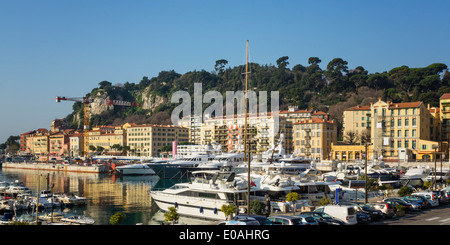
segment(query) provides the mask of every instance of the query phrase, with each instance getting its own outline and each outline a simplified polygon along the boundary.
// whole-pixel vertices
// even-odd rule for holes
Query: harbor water
[[[96,225],[109,225],[109,218],[117,212],[121,212],[127,216],[122,225],[134,225],[138,224],[149,225],[160,225],[164,220],[164,215],[152,200],[149,191],[153,188],[168,188],[174,184],[183,181],[187,179],[162,179],[155,175],[131,176],[120,176],[109,174],[83,173],[77,173],[53,171],[45,171],[3,168],[1,168],[0,181],[12,182],[19,181],[35,193],[38,189],[43,190],[49,189],[55,193],[71,193],[83,196],[87,198],[87,205],[79,207],[63,208],[54,209],[54,212],[60,212],[64,215],[85,215],[94,219]],[[205,224],[209,221],[197,219],[181,217],[179,222],[186,224]]]

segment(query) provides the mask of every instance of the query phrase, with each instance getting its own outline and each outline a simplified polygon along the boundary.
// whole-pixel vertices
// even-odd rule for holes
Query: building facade
[[[266,151],[278,143],[281,134],[284,134],[284,141],[283,146],[287,154],[291,154],[293,152],[292,135],[292,122],[288,121],[285,117],[279,116],[278,120],[269,113],[261,115],[249,115],[247,118],[247,141],[252,143],[246,148],[250,149],[250,154],[260,154]],[[207,144],[216,143],[221,144],[223,151],[239,151],[243,152],[244,148],[244,131],[245,119],[243,115],[235,115],[231,118],[226,117],[220,118],[212,118],[208,119],[202,124],[201,133],[201,144]]]
[[[126,129],[127,146],[129,147],[128,156],[135,156],[158,157],[163,150],[163,147],[168,146],[172,147],[172,141],[177,141],[178,143],[182,143],[189,142],[189,132],[188,128],[181,127],[170,125],[149,125],[151,124],[141,125],[131,124],[127,123],[122,126]]]
[[[332,145],[337,143],[337,125],[335,122],[320,118],[311,118],[294,123],[293,128],[294,154],[301,157],[309,158],[317,160],[323,160],[331,158]]]

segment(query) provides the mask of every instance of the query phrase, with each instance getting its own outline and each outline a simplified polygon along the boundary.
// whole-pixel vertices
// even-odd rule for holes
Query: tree
[[[354,131],[346,131],[344,136],[344,140],[349,144],[353,144],[357,143],[359,138],[358,134]]]
[[[308,64],[314,64],[319,65],[317,64],[321,63],[321,60],[317,57],[310,57],[308,60]]]
[[[228,220],[228,217],[235,213],[236,213],[237,207],[235,205],[231,204],[225,205],[226,204],[222,205],[221,210],[225,215],[227,220]]]
[[[214,67],[217,73],[222,74],[224,71],[225,66],[228,64],[228,61],[224,59],[219,59],[221,60],[217,60],[216,63]]]
[[[287,60],[290,58],[288,56],[284,56],[282,57],[281,57],[276,61],[279,69],[285,70],[286,68],[289,63]]]
[[[126,217],[126,215],[124,215],[124,214],[120,212],[116,212],[115,214],[111,216],[109,221],[111,225],[117,225],[122,224]]]
[[[103,81],[99,83],[99,87],[100,89],[104,89],[108,87],[111,87],[112,85],[112,83],[107,81]]]
[[[294,203],[293,204],[293,213],[295,216],[296,206],[296,202],[299,198],[299,194],[296,192],[291,192],[286,195],[286,201]]]
[[[170,212],[164,213],[165,221],[169,222],[173,222],[174,223],[178,221],[179,219],[179,213],[178,215],[177,211],[175,207],[169,207],[168,210]]]

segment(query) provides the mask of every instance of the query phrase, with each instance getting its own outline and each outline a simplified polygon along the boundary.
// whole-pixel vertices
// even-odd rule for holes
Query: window
[[[401,148],[402,146],[401,140],[398,140],[397,143],[397,148]]]
[[[405,130],[405,137],[409,137],[409,130]]]
[[[427,145],[426,144],[422,144],[422,150],[426,150],[427,149]]]
[[[397,126],[400,127],[401,125],[401,119],[398,119],[397,122]]]
[[[418,119],[414,118],[412,120],[412,126],[416,126],[417,120]]]
[[[412,132],[412,137],[416,137],[417,136],[416,133],[416,129],[413,129]]]
[[[402,137],[402,131],[400,130],[398,130],[397,135],[397,137]]]
[[[405,126],[409,126],[409,118],[406,118],[405,121]]]
[[[412,142],[412,149],[416,149],[416,142],[414,139]]]

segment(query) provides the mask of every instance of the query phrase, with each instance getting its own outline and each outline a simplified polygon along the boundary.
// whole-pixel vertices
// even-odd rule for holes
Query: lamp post
[[[439,147],[438,145],[434,145],[431,147],[435,150],[434,157],[434,185],[433,190],[434,190],[438,189],[436,187],[436,179],[437,181],[436,173],[437,167],[436,162],[437,150]]]
[[[369,203],[368,202],[368,198],[367,181],[367,166],[368,150],[368,146],[372,144],[370,143],[365,142],[365,171],[365,204]]]

